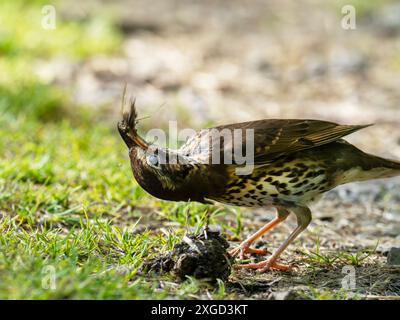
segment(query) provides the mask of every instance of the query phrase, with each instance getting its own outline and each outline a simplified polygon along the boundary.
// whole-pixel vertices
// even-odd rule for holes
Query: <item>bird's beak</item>
[[[144,150],[147,150],[148,149],[148,145],[147,144],[141,137],[137,136],[133,139],[133,140],[135,144]]]
[[[143,150],[147,150],[148,149],[148,145],[140,136],[136,135],[135,134],[132,138],[131,136],[126,128],[122,122],[118,123],[118,130],[122,138],[130,150],[133,146],[137,146],[143,149]]]

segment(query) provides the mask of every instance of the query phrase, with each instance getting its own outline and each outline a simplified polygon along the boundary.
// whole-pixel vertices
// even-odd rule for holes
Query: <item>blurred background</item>
[[[217,124],[262,118],[318,118],[346,123],[361,123],[378,122],[379,126],[362,133],[366,148],[400,157],[399,137],[388,133],[397,128],[400,117],[400,41],[400,5],[395,1],[315,1],[311,0],[293,1],[255,0],[248,4],[234,0],[178,1],[174,0],[152,1],[139,0],[41,1],[4,0],[1,5],[0,48],[0,112],[17,116],[34,117],[39,121],[58,121],[63,118],[79,118],[77,109],[83,109],[110,123],[114,123],[119,115],[119,102],[123,85],[128,82],[131,94],[137,98],[140,115],[152,117],[143,123],[144,127],[164,127],[168,119],[178,119],[182,126],[198,128],[204,125]],[[347,30],[342,27],[343,5],[353,5],[356,11],[356,28]],[[43,5],[54,5],[56,16],[56,28],[46,30],[41,26],[46,14]],[[388,142],[393,148],[384,147]]]
[[[351,124],[377,123],[376,125],[347,138],[364,150],[391,158],[400,158],[400,7],[399,1],[331,0],[326,1],[308,0],[293,1],[285,0],[118,0],[1,0],[0,9],[0,221],[9,221],[3,227],[9,229],[14,220],[16,233],[7,239],[10,260],[16,251],[23,256],[30,250],[29,237],[17,232],[21,226],[29,231],[44,226],[45,232],[53,232],[52,226],[57,226],[57,236],[79,231],[79,219],[85,216],[111,218],[117,224],[129,226],[133,223],[129,218],[154,210],[154,202],[133,182],[125,147],[116,130],[116,123],[120,117],[120,103],[123,87],[127,82],[130,95],[136,97],[139,117],[150,117],[140,122],[140,129],[168,128],[168,120],[177,120],[181,129],[188,127],[199,129],[205,126],[265,118],[315,118]],[[381,214],[372,211],[372,220],[357,220],[357,232],[350,228],[345,243],[355,244],[354,233],[361,239],[376,235],[391,245],[398,240],[400,215],[392,209],[381,221]],[[399,185],[394,178],[379,188],[374,184],[366,189],[367,199],[385,199],[399,208]],[[25,295],[24,290],[10,289],[21,275],[17,266],[15,275],[11,272],[0,280],[0,289],[16,297]],[[354,5],[356,16],[355,29],[342,28],[343,5]],[[361,191],[352,196],[350,190],[345,196],[351,203],[362,202]],[[336,232],[346,232],[347,221],[335,224]],[[333,206],[320,208],[323,215],[330,215]],[[76,250],[86,256],[88,244]],[[7,263],[3,255],[0,259],[0,272]],[[40,252],[47,257],[48,246],[44,244]],[[354,217],[366,217],[362,207]],[[31,267],[28,272],[40,274],[40,268]],[[18,283],[19,288],[30,285],[24,280]],[[33,263],[42,264],[40,254]],[[38,292],[38,296],[43,298],[48,293]],[[387,190],[393,190],[388,200]]]

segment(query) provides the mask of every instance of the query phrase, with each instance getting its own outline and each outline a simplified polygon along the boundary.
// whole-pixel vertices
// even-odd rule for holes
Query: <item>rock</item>
[[[390,249],[391,248],[387,245],[378,245],[378,246],[375,251],[376,251],[376,253],[380,254],[386,257],[388,256]]]
[[[292,290],[288,290],[286,291],[272,292],[269,297],[269,300],[295,300],[297,297],[298,299],[298,294],[294,291]]]
[[[400,267],[400,248],[392,247],[389,251],[388,255],[387,260],[388,265],[399,265]]]
[[[327,216],[323,216],[319,217],[319,220],[325,222],[332,222],[334,221],[334,217],[332,216],[331,216],[325,215]]]

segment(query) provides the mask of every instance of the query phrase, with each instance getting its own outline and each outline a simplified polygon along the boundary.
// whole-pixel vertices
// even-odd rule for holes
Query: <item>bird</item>
[[[219,202],[226,205],[246,207],[276,207],[276,217],[229,252],[230,256],[242,259],[249,254],[267,255],[269,251],[252,247],[254,241],[282,222],[293,212],[297,220],[297,226],[287,238],[268,259],[256,263],[236,264],[236,268],[255,269],[261,272],[272,270],[291,271],[293,266],[278,262],[281,253],[307,228],[313,218],[309,206],[326,192],[340,185],[352,182],[400,176],[400,161],[387,159],[363,152],[355,146],[346,141],[343,137],[371,125],[344,125],[322,120],[300,119],[267,119],[223,125],[198,131],[178,149],[168,149],[148,142],[139,135],[137,129],[137,113],[134,99],[127,103],[123,97],[122,118],[117,125],[118,131],[129,150],[130,163],[134,177],[140,186],[151,195],[160,199],[172,201],[194,201],[202,203],[212,203]],[[241,151],[253,143],[253,157],[250,164],[253,170],[246,172],[239,172],[244,165],[238,161],[213,161],[213,155],[223,156],[235,151],[235,143],[222,138],[211,139],[216,132],[232,133],[239,130],[241,134],[234,136],[242,144]],[[249,131],[253,133],[251,141],[245,136],[244,131]]]

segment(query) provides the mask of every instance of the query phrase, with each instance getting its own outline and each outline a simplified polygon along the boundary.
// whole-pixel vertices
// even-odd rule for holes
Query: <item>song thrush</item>
[[[130,109],[123,112],[123,119],[118,124],[119,133],[128,147],[133,174],[139,184],[150,194],[161,199],[176,201],[195,201],[206,203],[212,200],[232,205],[251,207],[274,206],[277,210],[277,217],[229,252],[233,256],[238,255],[242,258],[247,253],[266,254],[264,250],[249,247],[253,242],[267,231],[286,219],[291,212],[295,214],[298,225],[286,240],[268,260],[257,263],[244,264],[238,267],[266,270],[273,269],[288,270],[289,266],[277,263],[277,258],[287,247],[309,224],[312,217],[308,204],[315,200],[325,192],[341,184],[352,182],[400,175],[400,162],[381,158],[363,152],[341,138],[369,125],[341,125],[327,121],[290,119],[290,120],[270,119],[226,125],[200,131],[176,151],[151,145],[138,135],[136,127],[137,117],[134,102],[131,102]],[[253,170],[247,174],[239,173],[236,169],[244,166],[234,161],[228,163],[212,161],[212,154],[226,155],[234,151],[232,141],[226,143],[225,139],[215,139],[210,142],[211,131],[233,132],[239,130],[253,130],[254,153],[252,161]],[[242,133],[238,138],[242,144],[242,151],[250,144]]]

